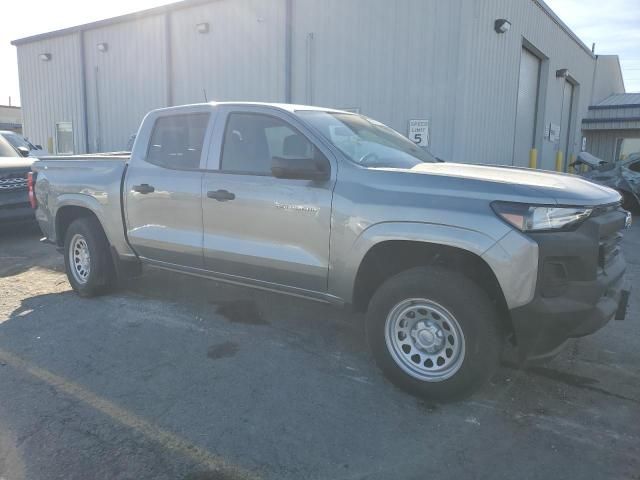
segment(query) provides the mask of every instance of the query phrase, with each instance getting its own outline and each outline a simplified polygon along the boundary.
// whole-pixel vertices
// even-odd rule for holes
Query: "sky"
[[[9,43],[15,39],[90,22],[137,11],[173,2],[172,0],[2,0],[0,8],[0,104],[8,104],[8,96],[12,96],[12,105],[19,105],[19,89],[16,48]]]
[[[544,0],[568,26],[590,47],[595,41],[596,45],[595,54],[619,54],[625,83],[626,92],[640,92],[640,0]]]
[[[16,48],[10,45],[11,40],[115,16],[172,2],[168,0],[27,0],[4,0],[2,4],[0,18],[0,104],[7,104],[10,95],[14,105],[20,105],[16,53]],[[626,90],[640,92],[640,0],[546,0],[546,2],[573,31],[588,45],[596,42],[596,54],[620,54]]]

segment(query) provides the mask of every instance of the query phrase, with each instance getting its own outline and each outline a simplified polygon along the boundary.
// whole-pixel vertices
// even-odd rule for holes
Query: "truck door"
[[[228,106],[220,107],[209,156],[209,168],[203,176],[204,267],[229,279],[271,288],[289,290],[304,294],[327,291],[332,194],[336,176],[336,164],[328,152],[323,153],[312,139],[313,135],[291,115],[276,109],[266,107]],[[323,181],[280,179],[271,175],[271,157],[304,158],[318,153],[327,157],[331,164],[331,179]]]
[[[201,188],[202,176],[201,163],[206,156],[203,152],[212,110],[195,110],[186,112],[182,109],[179,113],[168,111],[158,113],[157,118],[144,120],[149,132],[139,134],[138,140],[149,139],[147,149],[136,144],[125,179],[124,187],[126,228],[129,242],[138,255],[150,261],[187,267],[203,268],[202,247],[202,215]]]

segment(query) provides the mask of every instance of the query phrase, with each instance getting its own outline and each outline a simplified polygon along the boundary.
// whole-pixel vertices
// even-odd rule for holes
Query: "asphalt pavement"
[[[182,479],[186,480],[303,479],[640,479],[640,287],[633,291],[627,321],[611,323],[594,335],[576,340],[550,364],[521,371],[504,365],[489,386],[465,402],[439,406],[413,397],[393,387],[376,368],[365,346],[362,318],[310,302],[152,270],[112,295],[85,300],[72,293],[63,271],[61,257],[52,246],[38,242],[38,228],[0,228],[0,471],[1,480],[80,479]],[[640,286],[640,220],[624,237],[630,282]]]

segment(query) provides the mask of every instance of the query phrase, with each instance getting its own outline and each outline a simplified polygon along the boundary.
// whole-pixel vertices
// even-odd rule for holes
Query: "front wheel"
[[[483,290],[463,275],[441,268],[416,268],[399,274],[387,280],[375,293],[370,303],[367,316],[367,337],[372,353],[381,369],[392,382],[410,392],[433,400],[444,401],[459,399],[469,395],[482,386],[495,372],[502,351],[503,341],[495,308]]]
[[[64,250],[66,273],[72,287],[80,296],[89,297],[98,295],[106,292],[113,286],[115,279],[115,273],[111,259],[108,242],[99,222],[94,217],[82,217],[72,222],[68,228],[65,237]]]

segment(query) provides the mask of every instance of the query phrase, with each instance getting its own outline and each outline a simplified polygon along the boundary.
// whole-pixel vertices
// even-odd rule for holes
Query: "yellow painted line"
[[[222,473],[231,480],[256,480],[260,478],[255,474],[230,464],[221,457],[213,454],[168,431],[162,429],[113,403],[62,377],[34,365],[0,348],[0,360],[16,369],[27,373],[66,394],[81,401],[118,422],[141,433],[149,439],[161,445],[168,450],[178,453],[211,470]]]

